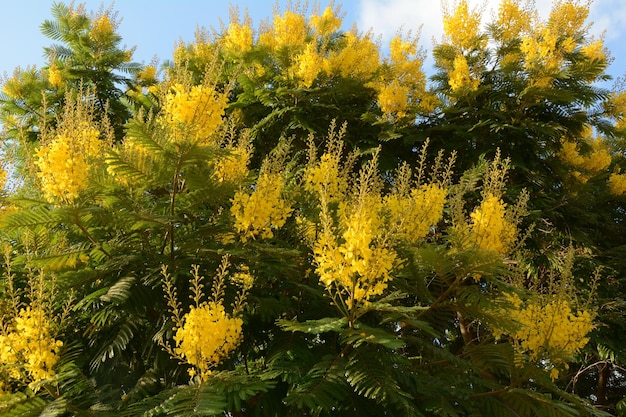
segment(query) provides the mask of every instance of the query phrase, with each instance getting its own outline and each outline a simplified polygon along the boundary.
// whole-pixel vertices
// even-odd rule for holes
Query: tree
[[[51,124],[32,123],[40,139],[18,162],[31,167],[25,192],[3,196],[6,208],[0,223],[5,254],[0,299],[3,324],[0,334],[0,412],[4,415],[360,415],[604,416],[618,404],[610,395],[623,389],[620,382],[607,383],[607,374],[617,376],[621,343],[599,327],[621,316],[607,310],[605,276],[616,270],[607,254],[619,240],[606,242],[606,251],[589,244],[592,231],[579,227],[584,239],[573,233],[569,242],[561,241],[568,219],[552,224],[553,236],[530,224],[548,220],[546,190],[529,181],[519,153],[532,155],[531,164],[558,172],[550,186],[577,202],[595,195],[619,211],[616,149],[582,132],[587,121],[546,104],[523,117],[517,108],[499,112],[529,126],[540,126],[539,118],[551,118],[548,128],[525,131],[525,141],[550,142],[545,155],[505,143],[497,128],[457,138],[471,116],[478,125],[496,109],[461,117],[460,103],[485,100],[492,81],[495,95],[507,97],[504,68],[489,78],[483,66],[468,75],[471,60],[454,48],[484,60],[489,56],[483,36],[457,37],[451,27],[471,28],[476,17],[461,1],[446,16],[451,44],[436,49],[442,68],[436,90],[429,92],[415,38],[394,38],[385,58],[368,34],[339,32],[338,8],[330,6],[322,12],[289,9],[261,27],[256,38],[247,17],[242,24],[235,12],[221,33],[201,33],[195,43],[178,47],[162,81],[152,88],[130,90],[139,107],[130,106],[121,138],[100,105],[95,84],[67,90]],[[605,93],[603,121],[617,136],[621,120],[620,93]],[[447,150],[440,136],[416,142],[424,131],[437,132],[435,118],[458,144]],[[580,94],[592,87],[581,85],[561,86],[550,94]],[[587,9],[569,1],[555,7],[573,6],[579,17]],[[555,137],[557,131],[571,133],[573,143]],[[504,0],[501,10],[518,5]],[[623,229],[614,221],[615,237]]]
[[[132,90],[139,83],[132,77],[143,74],[145,83],[154,83],[154,76],[145,77],[140,64],[131,62],[133,51],[120,48],[121,37],[116,31],[119,21],[110,7],[90,16],[86,13],[84,5],[68,6],[59,2],[52,5],[52,20],[45,20],[41,26],[42,33],[51,40],[59,42],[43,49],[47,64],[41,69],[30,67],[16,70],[12,78],[5,82],[0,100],[2,107],[1,119],[11,136],[18,138],[26,131],[30,140],[36,139],[43,128],[42,124],[55,124],[55,115],[63,111],[65,91],[89,87],[100,113],[108,118],[117,139],[123,138],[123,126],[132,114],[124,101],[129,99],[126,90]]]

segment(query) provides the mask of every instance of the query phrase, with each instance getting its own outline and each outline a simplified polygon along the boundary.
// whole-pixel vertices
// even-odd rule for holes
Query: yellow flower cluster
[[[238,23],[231,23],[225,35],[224,39],[226,50],[234,54],[243,54],[251,50],[253,45],[253,31],[249,25],[242,25]]]
[[[329,52],[325,71],[329,74],[337,74],[347,78],[354,78],[367,79],[372,76],[379,66],[379,53],[378,48],[369,35],[360,36],[353,31],[344,34],[343,45],[340,49]]]
[[[316,15],[312,15],[309,20],[310,24],[319,36],[325,36],[330,34],[336,31],[341,27],[342,21],[339,17],[336,16],[331,6],[326,7],[321,16]]]
[[[383,204],[380,198],[373,195],[359,197],[357,204],[341,202],[338,210],[340,235],[327,224],[314,245],[314,259],[317,266],[315,271],[319,274],[320,280],[331,294],[337,294],[350,311],[366,303],[373,297],[382,294],[387,287],[387,282],[392,279],[390,274],[396,263],[397,255],[387,244],[385,237],[386,231],[383,220]]]
[[[231,317],[225,310],[221,303],[211,302],[206,302],[197,307],[192,306],[189,312],[183,316],[183,326],[177,329],[174,338],[176,345],[174,351],[177,355],[195,368],[190,369],[190,375],[194,376],[196,370],[200,371],[201,379],[210,374],[212,368],[217,365],[234,351],[242,340],[242,319],[238,317]]]
[[[98,42],[105,42],[109,40],[114,32],[114,26],[109,18],[106,14],[102,14],[97,18],[93,21],[92,28],[89,34],[89,36],[93,41]]]
[[[311,86],[324,66],[325,59],[317,52],[317,47],[315,43],[309,41],[306,45],[303,51],[294,58],[294,69],[295,75],[298,80],[301,87],[308,88]]]
[[[422,68],[422,60],[418,50],[417,38],[405,40],[400,36],[396,36],[391,40],[389,58],[385,61],[389,73],[379,81],[372,83],[378,91],[378,103],[385,117],[389,119],[402,119],[408,116],[414,116],[414,112],[418,109],[428,111],[432,110],[431,106],[432,100],[430,100],[426,91],[426,78]]]
[[[590,152],[582,155],[576,143],[569,141],[563,141],[561,149],[559,153],[559,157],[573,168],[572,176],[581,183],[586,183],[592,177],[598,174],[606,169],[610,166],[612,159],[611,155],[606,146],[605,142],[600,138],[594,138],[587,136],[584,140],[590,148]]]
[[[504,43],[508,42],[519,37],[521,33],[525,33],[530,30],[532,19],[532,15],[531,11],[520,6],[520,0],[502,0],[499,5],[496,23],[499,30],[497,34],[498,40]]]
[[[436,184],[425,184],[420,187],[411,189],[409,194],[405,195],[396,193],[388,195],[385,199],[385,206],[389,213],[389,221],[394,233],[399,239],[403,239],[413,243],[427,236],[433,226],[439,222],[443,216],[443,211],[446,200],[447,193],[446,189]]]
[[[520,49],[525,59],[524,65],[526,69],[535,73],[537,78],[534,82],[540,86],[547,86],[551,84],[552,77],[561,67],[565,61],[566,55],[576,50],[579,34],[588,15],[588,7],[571,0],[555,2],[547,23],[538,25],[534,32],[522,37]],[[598,56],[597,45],[587,47],[587,52]]]
[[[455,58],[453,64],[453,68],[449,75],[449,85],[454,93],[464,90],[474,91],[478,88],[480,81],[472,78],[466,58],[462,54],[458,54]]]
[[[340,161],[341,155],[338,153],[324,153],[319,162],[307,168],[304,175],[304,186],[305,190],[317,194],[324,202],[328,203],[340,201],[344,197],[348,187],[347,180],[340,170]]]
[[[155,66],[151,65],[146,65],[137,75],[138,80],[142,82],[144,84],[150,84],[156,81],[157,70]]]
[[[532,301],[525,303],[515,294],[505,294],[506,299],[510,306],[504,312],[519,326],[510,335],[518,345],[520,349],[528,354],[531,360],[549,360],[551,365],[557,365],[570,359],[581,349],[586,345],[589,340],[587,336],[594,327],[592,314],[585,310],[574,312],[566,300],[552,299],[545,301]],[[558,369],[554,368],[551,374],[553,378],[558,377]],[[496,335],[502,334],[500,330],[495,330]]]
[[[484,250],[494,251],[500,254],[507,254],[510,250],[515,241],[517,234],[517,229],[514,223],[507,218],[506,209],[506,204],[498,197],[488,192],[484,197],[480,205],[470,214],[471,220],[469,240],[465,243],[469,247],[474,247]]]
[[[276,15],[273,22],[274,30],[274,37],[275,47],[279,48],[293,46],[300,46],[305,43],[307,35],[307,31],[305,18],[300,14],[289,11],[286,11],[283,16]]]
[[[609,189],[612,194],[617,196],[621,196],[626,195],[626,174],[612,173],[609,177],[608,181]]]
[[[275,173],[261,172],[253,192],[249,193],[238,191],[233,198],[231,212],[235,219],[235,226],[242,235],[242,241],[259,236],[263,238],[272,238],[275,230],[282,227],[291,213],[292,209],[288,201],[281,196],[284,185],[284,180],[282,176]]]
[[[581,47],[581,52],[587,56],[590,60],[595,61],[593,60],[606,61],[607,57],[605,50],[603,40],[596,40]]]
[[[35,163],[39,170],[38,175],[44,197],[51,202],[59,201],[71,204],[78,197],[80,192],[87,188],[90,169],[93,161],[102,155],[103,143],[99,138],[100,132],[96,129],[85,124],[76,132],[66,132],[58,134],[51,142],[42,145],[36,155]]]
[[[557,47],[558,37],[558,33],[553,31],[549,28],[544,28],[535,34],[523,37],[520,49],[525,59],[524,64],[526,69],[531,70],[541,70],[546,73],[550,74],[558,70],[561,66],[563,57]]]
[[[553,6],[549,17],[548,24],[555,31],[565,37],[574,37],[579,34],[588,16],[589,12],[588,2],[579,3],[581,2],[578,0],[558,0],[553,3]]]
[[[480,12],[476,10],[470,10],[466,0],[460,0],[452,13],[450,10],[444,10],[443,22],[444,32],[450,41],[452,45],[464,51],[468,51],[477,47],[482,47],[483,43],[478,43],[480,35],[480,23],[481,19]]]
[[[52,336],[48,315],[42,310],[28,307],[20,310],[13,322],[0,337],[0,360],[1,368],[7,369],[9,378],[23,382],[28,382],[31,387],[37,383],[52,378],[55,374],[53,368],[59,359],[59,352],[63,343]]]
[[[6,184],[7,178],[7,174],[8,176],[6,169],[2,166],[0,166],[0,192],[2,192],[3,191]]]
[[[193,137],[193,139],[205,144],[210,143],[211,136],[221,124],[227,103],[227,96],[203,85],[199,85],[188,88],[181,84],[175,84],[171,90],[174,90],[166,95],[164,109],[164,115],[166,123],[174,129],[183,129],[184,132],[190,132]]]
[[[62,72],[59,70],[55,63],[54,63],[49,67],[48,72],[48,81],[55,87],[62,87],[64,84],[64,80]]]
[[[228,148],[230,153],[220,158],[216,161],[213,172],[219,182],[237,182],[248,176],[248,165],[250,157],[250,151],[246,146],[240,147]]]

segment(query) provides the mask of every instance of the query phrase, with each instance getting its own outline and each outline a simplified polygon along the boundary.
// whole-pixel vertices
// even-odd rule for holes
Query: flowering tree
[[[257,29],[235,13],[220,33],[201,32],[193,43],[175,48],[174,60],[158,83],[147,66],[124,93],[134,100],[121,137],[111,120],[118,110],[98,106],[96,85],[67,85],[53,124],[37,119],[5,134],[6,141],[24,140],[35,130],[39,139],[32,151],[19,155],[22,190],[4,193],[0,229],[5,254],[0,297],[0,413],[7,415],[181,416],[402,415],[603,416],[605,406],[621,407],[609,394],[623,392],[623,384],[605,382],[621,363],[620,339],[609,337],[600,327],[622,316],[607,309],[604,292],[618,287],[605,277],[619,272],[608,253],[621,239],[598,248],[590,244],[591,230],[580,227],[567,245],[559,240],[567,229],[547,211],[553,191],[581,203],[592,194],[623,213],[619,148],[622,93],[594,90],[592,83],[603,76],[607,58],[596,54],[583,28],[587,7],[573,1],[558,1],[548,23],[526,26],[534,11],[518,2],[505,0],[487,34],[480,31],[480,16],[463,0],[446,9],[444,25],[449,40],[435,49],[439,69],[432,92],[421,69],[423,55],[412,35],[394,37],[385,57],[367,32],[341,32],[338,7],[311,12],[290,8]],[[530,165],[555,172],[547,190],[529,180]],[[524,107],[510,105],[512,85],[533,96]],[[85,20],[83,27],[114,31],[99,14]],[[601,113],[584,112],[583,99],[604,108]],[[8,118],[14,111],[9,102],[1,109]],[[3,85],[8,90],[20,84],[12,78]],[[548,61],[534,55],[558,52]],[[618,216],[611,227],[624,232]],[[426,133],[433,139],[412,142]]]

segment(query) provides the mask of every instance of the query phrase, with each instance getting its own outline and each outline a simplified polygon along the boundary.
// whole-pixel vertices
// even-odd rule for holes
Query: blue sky
[[[228,24],[229,3],[224,1],[201,0],[119,0],[113,5],[122,20],[119,31],[126,46],[136,46],[134,58],[136,62],[149,63],[156,56],[162,61],[170,58],[176,41],[192,41],[197,27],[219,28],[220,19]],[[397,33],[399,28],[415,31],[421,29],[420,43],[429,53],[432,49],[433,39],[440,40],[442,35],[441,10],[441,0],[347,0],[335,2],[344,13],[344,28],[348,29],[353,23],[362,31],[372,30],[384,43]],[[10,0],[2,2],[2,13],[0,19],[0,76],[6,72],[10,76],[16,66],[42,65],[42,48],[53,43],[40,33],[39,26],[46,19],[50,19],[52,0]],[[608,71],[613,77],[623,77],[626,73],[626,12],[626,0],[596,0],[592,3],[589,21],[595,22],[590,30],[596,37],[604,34],[605,42],[614,60]],[[231,3],[238,6],[241,12],[247,8],[256,27],[260,21],[272,16],[276,0],[239,0]],[[499,0],[470,0],[470,4],[477,6],[484,5],[485,21],[497,6]],[[112,1],[86,0],[78,3],[85,3],[88,11],[96,11],[102,6],[108,7]],[[537,1],[537,7],[542,16],[548,16],[551,1]],[[428,74],[431,70],[432,60],[428,60],[424,66]],[[280,0],[279,4],[284,8],[288,0]],[[329,1],[318,1],[322,9]]]

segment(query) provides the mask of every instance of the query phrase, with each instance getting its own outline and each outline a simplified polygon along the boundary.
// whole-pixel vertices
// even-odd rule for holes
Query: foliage
[[[68,45],[47,48],[49,68],[20,71],[3,85],[4,142],[22,144],[20,152],[7,154],[22,177],[1,195],[0,235],[6,251],[0,288],[0,415],[181,416],[203,415],[262,416],[604,416],[623,409],[625,341],[609,329],[623,329],[624,205],[622,186],[624,93],[601,90],[593,83],[605,78],[606,53],[586,32],[587,4],[559,0],[547,21],[539,21],[530,3],[503,0],[493,22],[483,32],[480,12],[462,0],[444,8],[445,41],[434,49],[438,70],[430,87],[421,69],[424,54],[411,33],[394,38],[385,57],[369,32],[341,31],[340,9],[332,4],[321,11],[290,6],[256,29],[235,11],[220,32],[200,31],[195,42],[178,46],[158,81],[155,67],[133,67],[129,54],[117,48],[116,22],[110,9],[88,17],[81,6],[53,5],[54,20],[43,23],[44,34]],[[115,78],[125,67],[135,78]]]

